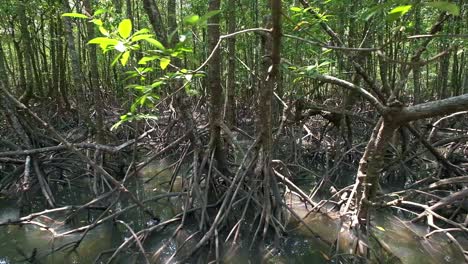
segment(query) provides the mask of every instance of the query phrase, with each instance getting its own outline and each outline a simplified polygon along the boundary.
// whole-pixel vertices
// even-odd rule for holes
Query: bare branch
[[[318,80],[328,83],[334,84],[342,87],[348,89],[355,91],[360,94],[365,98],[376,108],[378,112],[382,114],[385,113],[386,107],[375,97],[369,92],[366,90],[352,83],[332,76],[324,75],[317,75],[314,77]]]
[[[403,108],[398,118],[398,122],[408,122],[420,119],[450,114],[455,112],[464,111],[468,111],[468,93],[462,95],[449,98],[441,100],[429,102]]]

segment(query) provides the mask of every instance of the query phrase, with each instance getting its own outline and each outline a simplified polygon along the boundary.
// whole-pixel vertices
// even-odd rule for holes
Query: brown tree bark
[[[97,58],[96,46],[91,44],[88,48],[89,52],[90,82],[93,95],[94,108],[96,113],[95,118],[96,142],[101,144],[104,143],[103,118],[103,104],[100,91],[100,85]],[[91,23],[87,23],[86,28],[87,26],[88,40],[93,39],[95,36],[94,25]],[[89,14],[93,14],[93,7],[90,0],[85,0],[83,1],[85,9]]]
[[[359,165],[355,186],[358,209],[358,216],[361,223],[367,220],[369,210],[376,197],[379,187],[379,183],[380,171],[383,166],[383,159],[386,148],[394,133],[400,126],[406,126],[409,122],[432,117],[468,110],[468,94],[406,107],[406,106],[397,104],[395,105],[385,106],[376,98],[364,89],[346,81],[329,76],[322,76],[320,75],[315,78],[328,83],[332,83],[359,93],[375,107],[381,116],[381,119],[375,127]]]
[[[47,93],[47,97],[54,98],[57,96],[59,79],[57,58],[56,43],[57,36],[56,35],[56,22],[54,19],[50,19],[49,29],[50,39],[49,46],[50,44],[50,49],[51,71],[51,82],[48,88]]]
[[[165,46],[167,45],[167,33],[165,29],[161,14],[158,7],[155,3],[154,0],[143,0],[143,6],[147,14],[150,21],[152,27],[157,36],[159,41]]]
[[[236,59],[235,55],[236,38],[229,38],[227,41],[228,55],[227,76],[226,85],[225,118],[227,126],[230,128],[234,127],[236,123],[236,103],[235,99],[236,87],[235,79],[236,69]],[[237,0],[230,0],[227,4],[227,17],[226,19],[228,32],[231,33],[235,32],[236,28],[236,10]]]
[[[79,107],[85,107],[86,103],[85,88],[83,85],[83,79],[81,68],[81,62],[75,44],[75,37],[72,28],[71,19],[65,17],[63,21],[65,34],[68,49],[68,53],[70,61],[70,66],[73,86],[76,91],[77,97],[85,104],[78,104]],[[62,0],[62,6],[63,12],[67,13],[71,12],[68,0]]]
[[[17,5],[18,19],[20,22],[20,27],[22,43],[24,51],[24,63],[25,67],[24,67],[26,75],[25,76],[25,90],[21,97],[20,96],[20,101],[26,104],[31,100],[34,95],[35,86],[33,70],[32,65],[33,65],[33,61],[32,57],[33,55],[31,43],[31,38],[27,23],[27,18],[25,8],[27,4],[27,0],[20,0]]]
[[[281,43],[281,0],[270,0],[271,18],[265,21],[265,27],[272,30],[271,35],[262,35],[262,47],[264,52],[261,75],[261,80],[257,98],[256,121],[256,131],[259,142],[257,163],[254,171],[258,181],[262,181],[262,193],[263,203],[262,210],[263,236],[265,236],[269,225],[274,226],[271,219],[274,215],[277,219],[281,219],[281,213],[279,209],[279,204],[281,199],[279,193],[276,180],[271,166],[273,137],[272,136],[272,103],[274,87],[278,84]]]
[[[100,91],[101,87],[99,79],[99,74],[98,70],[96,46],[92,44],[89,48],[90,83],[91,85],[90,90],[92,91],[95,114],[95,128],[96,142],[99,144],[104,144],[105,142],[104,134],[103,115],[103,103]],[[98,170],[94,170],[95,176],[93,184],[93,190],[96,195],[98,195],[98,185],[101,174]],[[87,23],[87,28],[88,38],[92,40],[95,36],[94,25],[91,23]],[[84,8],[89,14],[93,14],[93,7],[90,0],[83,0]],[[103,160],[102,151],[97,150],[94,155],[94,159],[96,164],[102,164]]]
[[[209,149],[213,149],[215,158],[217,162],[217,166],[222,172],[226,171],[226,158],[224,150],[223,143],[221,136],[221,125],[223,121],[223,95],[221,83],[221,56],[220,49],[217,49],[213,54],[213,55],[208,66],[207,81],[209,88],[209,100],[210,110],[209,114],[210,122],[210,138]],[[208,44],[209,50],[214,50],[220,37],[220,16],[216,15],[211,17],[208,21]],[[221,2],[220,0],[210,0],[208,10],[213,11],[219,10]]]
[[[66,65],[67,61],[66,57],[67,57],[65,46],[63,42],[63,38],[62,37],[64,34],[62,23],[59,22],[59,18],[57,18],[57,35],[59,36],[56,43],[57,45],[57,60],[58,70],[57,74],[59,75],[59,84],[58,88],[59,94],[57,98],[60,107],[69,110],[70,106],[68,99],[68,87]]]

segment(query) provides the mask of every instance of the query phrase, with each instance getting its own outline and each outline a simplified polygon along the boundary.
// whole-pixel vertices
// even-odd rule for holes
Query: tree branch
[[[376,108],[379,113],[384,114],[386,110],[386,107],[375,97],[368,91],[352,83],[332,76],[324,75],[317,75],[316,74],[315,79],[328,83],[334,84],[342,87],[348,89],[355,91],[360,94],[366,99]]]
[[[407,107],[405,107],[401,110],[400,115],[395,120],[400,123],[413,121],[426,118],[449,114],[456,112],[468,110],[468,93],[462,95],[440,100],[429,102]]]

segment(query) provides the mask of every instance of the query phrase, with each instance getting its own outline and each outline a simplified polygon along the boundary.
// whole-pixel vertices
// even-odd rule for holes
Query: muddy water
[[[82,233],[78,233],[61,237],[55,237],[51,232],[32,225],[10,225],[0,226],[0,264],[33,263],[43,264],[48,263],[69,263],[84,264],[93,263],[101,252],[117,247],[131,234],[119,224],[107,223],[89,232],[78,248],[73,249],[69,246],[73,242],[81,239]],[[298,235],[285,237],[281,242],[281,250],[272,250],[268,243],[262,248],[250,248],[250,240],[241,240],[235,245],[225,245],[222,254],[223,263],[324,263],[327,259],[328,249],[321,241],[311,237]],[[170,170],[165,171],[161,169],[168,165],[168,161],[161,161],[152,164],[140,172],[138,177],[129,182],[130,189],[136,194],[139,199],[143,200],[168,190],[172,174]],[[168,244],[155,259],[155,263],[165,263],[189,235],[197,229],[189,223],[187,229],[182,231],[173,240],[171,237],[177,225],[170,226],[164,230],[150,235],[145,241],[144,246],[147,253],[152,254],[160,249],[162,245]],[[77,180],[73,186],[55,190],[55,196],[59,203],[64,205],[73,204],[82,204],[89,201],[92,196],[89,192],[90,179]],[[178,198],[147,204],[163,221],[169,219],[181,211],[182,199]],[[74,224],[63,224],[64,215],[50,215],[58,224],[51,224],[58,233],[70,230],[77,226],[86,224],[97,217],[100,211],[80,214]],[[15,202],[0,198],[0,223],[10,220],[14,220],[27,214],[21,213]],[[118,217],[129,224],[137,231],[147,226],[148,216],[139,210],[135,209]],[[143,263],[143,259],[136,248],[124,252],[114,263]],[[44,201],[39,197],[32,200],[32,212],[44,210]],[[179,176],[174,183],[173,191],[182,191],[184,179]],[[116,207],[121,209],[129,205],[124,201],[118,203]],[[103,257],[96,263],[105,263],[107,257]],[[36,219],[43,222],[48,219]],[[184,247],[194,246],[189,243]]]
[[[225,244],[222,253],[223,263],[358,263],[355,257],[350,257],[356,237],[345,227],[341,226],[339,220],[317,213],[307,214],[309,209],[298,203],[291,206],[300,215],[304,217],[304,222],[314,231],[312,232],[297,221],[292,221],[288,227],[290,232],[280,240],[280,249],[273,250],[268,241],[261,247],[251,247],[248,239],[241,240],[235,245]],[[109,223],[90,231],[78,248],[62,247],[81,238],[80,233],[58,238],[53,236],[50,231],[31,225],[16,226],[10,225],[0,226],[0,264],[21,263],[93,263],[101,252],[117,247],[131,234],[120,225]],[[375,219],[375,227],[372,231],[379,243],[387,250],[387,254],[377,254],[373,261],[383,263],[464,263],[463,259],[443,237],[436,237],[430,240],[420,240],[422,234],[415,233],[416,227],[405,225],[395,218],[382,214],[383,217]],[[170,170],[161,170],[169,164],[166,160],[152,164],[139,173],[138,177],[129,182],[130,188],[141,201],[168,190],[172,174]],[[174,238],[170,238],[176,227],[170,226],[164,230],[153,234],[146,239],[144,245],[146,252],[152,255],[165,244],[167,245],[154,260],[158,263],[165,263],[170,257],[197,228],[190,225]],[[89,182],[84,178],[80,184],[71,187],[57,190],[55,198],[61,197],[59,204],[83,204],[93,196],[88,192]],[[163,200],[147,205],[163,220],[169,219],[181,211],[181,198]],[[119,217],[137,231],[144,228],[149,220],[147,215],[136,209]],[[0,222],[17,219],[21,214],[14,202],[0,199]],[[53,227],[62,232],[96,218],[99,212],[81,214],[74,225],[59,224],[65,216],[57,215],[52,216],[59,223]],[[144,263],[136,248],[129,251],[125,251],[115,263]],[[179,176],[174,185],[174,191],[182,191],[184,184],[184,177]],[[43,202],[38,198],[31,211],[41,211]],[[335,243],[336,237],[340,237],[338,245],[340,250],[329,246]],[[124,201],[117,203],[117,208],[125,208],[128,204]],[[196,236],[192,242],[184,246],[189,248],[200,239]],[[106,257],[100,259],[97,263],[106,263]]]
[[[421,263],[436,264],[453,264],[466,263],[463,254],[457,246],[452,243],[446,235],[442,233],[438,233],[426,238],[425,237],[428,231],[424,226],[411,223],[398,218],[387,211],[381,211],[373,213],[369,234],[371,238],[369,242],[371,263],[394,263],[417,264]],[[299,222],[291,218],[290,230],[292,234],[305,236],[306,237],[317,236],[327,245],[333,245],[334,250],[330,251],[329,257],[336,257],[342,254],[352,254],[357,252],[358,255],[364,256],[368,253],[366,243],[358,239],[355,230],[351,229],[346,223],[341,221],[339,215],[335,213],[322,213],[328,211],[323,209],[322,212],[310,212],[310,206],[308,209],[303,202],[291,198],[288,205],[292,206],[297,214],[303,217],[303,222]]]

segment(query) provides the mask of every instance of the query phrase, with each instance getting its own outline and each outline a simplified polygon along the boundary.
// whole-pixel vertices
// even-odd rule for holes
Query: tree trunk
[[[75,43],[75,39],[72,28],[71,20],[68,18],[63,18],[64,27],[64,31],[65,31],[69,57],[70,61],[70,66],[72,77],[74,89],[76,90],[77,97],[83,104],[78,104],[77,103],[78,107],[83,107],[83,110],[79,110],[83,115],[87,115],[83,111],[86,105],[85,88],[83,84],[83,79],[81,68],[81,62],[79,58],[79,55],[76,49]],[[63,12],[67,13],[71,12],[68,0],[62,0]]]
[[[385,151],[388,143],[391,140],[395,130],[398,126],[389,119],[381,118],[376,126],[368,143],[365,151],[360,161],[357,176],[358,185],[357,200],[359,202],[358,209],[358,214],[359,220],[364,222],[368,217],[369,208],[370,202],[373,202],[379,189],[380,170],[382,169],[383,165]]]
[[[421,102],[421,68],[418,64],[413,67],[413,85],[414,93],[413,91],[414,96],[413,100],[414,104],[417,104]],[[414,30],[414,34],[420,34],[422,25],[421,16],[421,8],[417,5],[415,5],[415,13]],[[419,4],[420,0],[418,0],[415,4]]]
[[[57,42],[57,61],[59,72],[58,70],[59,78],[59,84],[58,88],[59,94],[58,99],[60,107],[65,108],[63,109],[69,110],[70,108],[68,97],[68,87],[66,65],[67,60],[66,59],[66,50],[63,41],[63,37],[64,33],[63,30],[62,23],[57,23],[57,33],[58,37]]]
[[[215,159],[217,162],[217,166],[222,172],[226,171],[226,161],[221,134],[221,130],[223,107],[223,96],[221,84],[221,56],[220,49],[217,49],[213,55],[208,66],[208,71],[207,82],[209,86],[209,93],[210,97],[209,101],[210,109],[209,116],[210,114],[210,140],[209,149],[213,149]],[[220,36],[220,20],[219,15],[211,17],[208,21],[208,47],[210,51],[215,49],[215,48]],[[221,0],[210,0],[208,11],[214,11],[219,10]]]
[[[164,24],[162,19],[161,14],[157,6],[154,1],[155,0],[143,0],[143,6],[149,18],[151,25],[152,26],[155,33],[161,43],[166,46],[168,42],[167,41],[167,33],[164,29]]]
[[[231,128],[236,125],[236,103],[235,99],[236,87],[235,79],[236,73],[236,51],[235,47],[236,39],[234,38],[230,38],[227,40],[228,54],[227,77],[226,86],[225,119],[228,127]],[[229,33],[235,32],[236,28],[236,8],[237,0],[231,0],[226,4],[228,4],[227,11],[228,17],[226,18],[227,24],[227,29]]]
[[[89,52],[90,82],[93,95],[94,108],[96,113],[95,118],[96,142],[100,144],[104,143],[103,122],[103,104],[100,92],[99,71],[98,73],[96,45],[90,45],[88,48]],[[88,38],[89,40],[95,38],[94,25],[91,23],[87,23],[86,28],[87,26]],[[93,8],[90,0],[84,0],[83,2],[86,10],[89,14],[93,14]]]
[[[100,91],[101,87],[100,85],[98,68],[97,63],[97,54],[95,45],[90,45],[92,46],[88,47],[89,51],[90,81],[95,113],[95,127],[96,143],[101,144],[105,144],[103,121],[103,103]],[[99,194],[98,187],[99,180],[101,175],[96,169],[94,172],[95,175],[93,185],[93,190],[96,196]],[[94,26],[92,23],[87,23],[87,28],[88,38],[91,39],[95,38]],[[84,0],[83,2],[85,9],[89,14],[93,14],[93,7],[91,4],[91,0]],[[101,151],[96,150],[94,157],[96,164],[101,164],[102,166],[103,159]]]
[[[357,190],[358,215],[360,221],[368,219],[369,206],[375,201],[376,195],[379,188],[379,181],[380,171],[383,167],[384,156],[387,144],[391,139],[395,130],[399,127],[416,120],[454,113],[455,112],[468,110],[468,93],[464,95],[453,97],[447,99],[430,102],[407,107],[386,107],[383,112],[383,116],[375,127],[359,165],[356,182]]]
[[[272,170],[271,164],[272,156],[272,102],[274,89],[278,82],[279,72],[281,41],[281,0],[271,0],[270,5],[272,16],[265,23],[265,28],[272,28],[272,35],[262,35],[262,45],[265,56],[262,64],[261,85],[259,89],[257,104],[256,122],[257,132],[259,139],[258,160],[254,171],[257,179],[262,182],[262,196],[264,204],[262,208],[262,220],[264,224],[263,231],[263,236],[265,236],[269,225],[275,226],[272,222],[272,215],[281,220],[281,213],[278,209],[280,200],[276,179]]]
[[[193,116],[191,111],[191,107],[190,98],[186,95],[184,90],[176,92],[174,96],[174,106],[177,111],[182,116],[178,119],[185,123],[186,129],[191,130],[189,137],[196,150],[199,151],[202,145],[200,139],[196,130],[196,123]],[[178,2],[175,0],[169,0],[167,7],[168,13],[168,31],[171,32],[172,37],[169,44],[168,42],[169,47],[173,47],[177,44],[179,40],[179,36],[177,30],[176,3]],[[171,91],[174,92],[182,86],[183,82],[179,78],[171,87]],[[173,58],[173,64],[180,67],[182,62],[178,58]],[[198,163],[198,161],[198,157],[193,159],[197,161],[193,163]],[[199,165],[194,164],[195,167]],[[195,154],[196,156],[199,154]]]
[[[20,101],[26,104],[30,101],[34,94],[35,87],[33,70],[32,66],[33,64],[31,38],[28,28],[26,13],[25,8],[27,4],[26,0],[19,1],[17,6],[18,18],[20,22],[21,40],[23,46],[24,52],[24,61],[26,76],[25,90],[23,94],[20,98]]]
[[[50,19],[49,29],[50,31],[50,47],[51,69],[51,83],[48,88],[47,95],[47,97],[49,97],[55,100],[55,99],[57,95],[59,79],[59,75],[57,59],[56,42],[56,22],[54,19]]]

